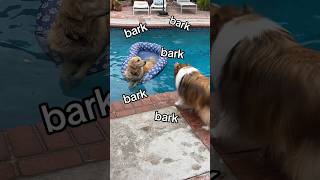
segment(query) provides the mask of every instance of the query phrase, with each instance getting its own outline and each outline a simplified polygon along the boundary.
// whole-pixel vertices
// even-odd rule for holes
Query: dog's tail
[[[290,175],[293,180],[319,180],[320,178],[320,147],[311,142],[304,142],[300,147],[295,149],[290,153],[286,154],[285,167],[286,172]]]

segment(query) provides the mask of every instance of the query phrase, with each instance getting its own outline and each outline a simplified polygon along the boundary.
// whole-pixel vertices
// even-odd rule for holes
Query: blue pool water
[[[63,108],[65,104],[72,100],[78,100],[84,97],[92,95],[91,89],[96,86],[104,87],[108,90],[108,80],[103,72],[95,74],[87,78],[78,88],[68,91],[64,91],[60,85],[58,68],[42,50],[35,38],[34,34],[38,9],[41,0],[1,0],[0,13],[0,104],[0,129],[15,127],[15,126],[33,124],[41,120],[38,108],[39,103],[47,102],[51,108],[53,106],[58,106]]]
[[[174,62],[184,63],[188,63],[197,68],[205,75],[209,77],[210,75],[210,32],[209,28],[205,29],[193,29],[188,32],[183,30],[175,29],[152,29],[137,36],[126,39],[122,30],[123,29],[111,28],[110,53],[110,77],[111,97],[111,101],[122,100],[122,94],[131,94],[138,91],[140,89],[146,89],[148,95],[171,91],[175,91],[174,78]],[[166,49],[175,50],[180,49],[185,52],[183,60],[169,58],[168,63],[162,72],[153,79],[132,89],[128,89],[128,84],[124,79],[121,73],[121,65],[128,55],[130,46],[139,41],[156,43],[162,45]]]
[[[246,4],[253,8],[256,12],[269,18],[277,22],[290,31],[294,35],[295,39],[307,47],[315,49],[320,50],[320,0],[270,0],[266,1],[252,0],[216,0],[210,1],[221,5],[236,5],[240,7],[245,4]]]

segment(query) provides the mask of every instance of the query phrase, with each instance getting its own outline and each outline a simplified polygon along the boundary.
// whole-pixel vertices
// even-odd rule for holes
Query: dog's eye
[[[136,61],[140,61],[140,59],[139,59]]]

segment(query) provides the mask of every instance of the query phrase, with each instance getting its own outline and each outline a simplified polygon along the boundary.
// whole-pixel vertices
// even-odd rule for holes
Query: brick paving
[[[70,128],[70,130],[72,133],[77,143],[81,145],[93,143],[100,142],[104,140],[103,134],[101,132],[98,127],[98,124],[96,123],[87,123],[89,124],[82,125],[81,128]]]
[[[0,165],[0,179],[4,179],[4,180],[8,179],[12,179],[16,177],[15,168],[14,170],[14,165],[12,163],[8,162],[1,162]]]
[[[107,118],[99,118],[97,121],[88,123],[79,127],[69,128],[61,132],[49,135],[46,132],[42,122],[40,122],[32,126],[24,126],[8,129],[0,133],[0,179],[2,180],[13,179],[17,177],[21,177],[34,176],[39,174],[51,172],[56,170],[65,169],[93,162],[109,160],[109,153],[108,155],[109,146],[108,133],[109,131]]]
[[[7,146],[6,145],[5,138],[3,133],[0,133],[0,161],[8,160],[10,157],[9,151]]]
[[[45,145],[48,150],[51,151],[62,149],[74,146],[74,141],[73,143],[71,136],[66,132],[68,131],[63,131],[55,134],[49,135],[47,134],[44,126],[42,122],[41,122],[36,125],[36,126],[39,132],[40,137],[42,138]]]
[[[10,140],[12,146],[13,154],[17,157],[21,157],[39,154],[44,151],[43,146],[41,145],[39,140],[32,126],[22,126],[17,128],[9,129],[7,132],[8,139]]]
[[[80,154],[78,150],[75,148],[71,149],[70,149],[52,152],[53,153],[47,153],[38,155],[28,158],[19,160],[18,162],[18,166],[22,176],[28,176],[47,172],[55,170],[68,168],[79,165],[82,163],[82,159]]]

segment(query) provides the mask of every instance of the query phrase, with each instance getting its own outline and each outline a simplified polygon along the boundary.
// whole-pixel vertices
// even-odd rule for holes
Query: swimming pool
[[[77,100],[92,95],[91,89],[96,86],[100,86],[105,90],[109,88],[108,77],[106,77],[104,72],[94,74],[88,77],[79,87],[69,91],[62,90],[59,80],[59,71],[55,64],[50,59],[42,50],[35,38],[34,34],[38,9],[41,0],[17,1],[19,0],[2,0],[0,8],[0,52],[1,56],[0,65],[0,121],[0,129],[15,127],[15,126],[33,124],[40,121],[41,117],[37,106],[41,103],[47,102],[50,107],[55,106],[63,107],[67,103],[72,100]]]
[[[307,47],[315,49],[320,51],[320,1],[316,0],[294,0],[296,1],[288,0],[271,0],[267,1],[249,0],[216,0],[210,1],[221,5],[236,5],[240,7],[245,4],[246,4],[253,8],[256,12],[269,18],[277,22],[290,31],[293,35],[295,39]]]
[[[111,101],[120,101],[123,93],[127,95],[136,92],[140,89],[146,89],[148,95],[171,91],[175,91],[174,78],[174,62],[184,63],[188,63],[197,68],[206,76],[209,77],[210,75],[210,32],[209,28],[202,28],[192,29],[188,32],[183,30],[167,28],[163,29],[150,29],[142,34],[126,39],[123,33],[122,29],[112,28],[110,34],[111,34],[110,47],[110,81],[111,93],[110,97]],[[180,49],[185,52],[184,59],[176,59],[168,58],[168,63],[162,72],[159,73],[155,78],[148,81],[143,84],[131,89],[128,88],[128,83],[124,79],[121,73],[121,65],[128,55],[130,46],[139,41],[156,43],[163,46],[167,49],[174,50]]]

